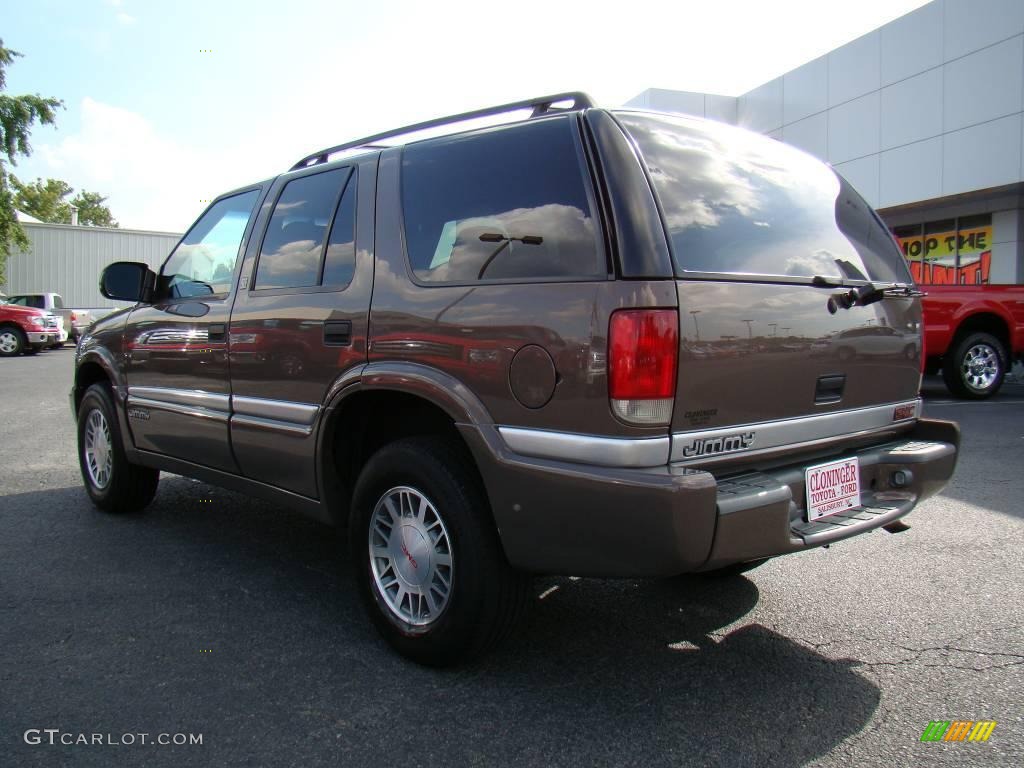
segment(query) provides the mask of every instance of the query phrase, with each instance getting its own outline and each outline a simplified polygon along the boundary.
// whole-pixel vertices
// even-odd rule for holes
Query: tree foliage
[[[29,137],[33,126],[37,123],[44,125],[54,123],[56,110],[64,104],[60,99],[43,97],[38,94],[15,96],[6,95],[6,69],[20,53],[4,47],[0,38],[0,153],[0,236],[0,283],[5,281],[5,265],[13,247],[27,247],[28,241],[16,218],[14,195],[8,183],[9,172],[6,165],[16,165],[17,157],[31,155]]]
[[[11,185],[15,192],[15,207],[20,211],[48,223],[69,223],[71,219],[70,204],[64,199],[75,190],[63,180],[48,179],[44,182],[40,178],[29,184],[23,184],[12,174],[10,178]]]
[[[111,212],[105,204],[106,198],[98,193],[82,190],[72,199],[71,204],[78,208],[78,216],[79,224],[93,226],[118,228],[119,224],[114,220]]]
[[[64,180],[50,178],[45,180],[38,179],[34,182],[25,184],[12,175],[11,182],[15,192],[15,208],[44,222],[68,224],[72,222],[72,206],[78,209],[78,223],[82,225],[109,227],[118,226],[105,202],[107,198],[98,193],[82,190],[70,201],[66,199],[74,192],[74,188]]]

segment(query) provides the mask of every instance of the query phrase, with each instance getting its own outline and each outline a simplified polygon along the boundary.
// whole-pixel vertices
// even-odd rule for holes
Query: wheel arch
[[[1008,358],[1007,363],[1012,355],[1012,349],[1010,327],[1007,321],[1001,314],[987,309],[983,309],[964,316],[958,322],[951,342],[947,350],[947,354],[952,354],[961,340],[970,334],[979,332],[988,333],[1000,341]]]
[[[76,413],[86,390],[95,383],[107,382],[111,389],[116,405],[120,405],[124,395],[122,378],[116,374],[116,367],[112,358],[102,350],[91,350],[80,359],[76,366],[73,393],[73,405]]]
[[[322,504],[337,526],[347,526],[352,490],[362,468],[373,453],[384,445],[402,438],[423,435],[443,435],[461,447],[479,480],[479,472],[472,452],[459,431],[459,425],[492,423],[485,407],[466,386],[446,373],[423,365],[408,363],[370,363],[358,375],[345,377],[334,387],[324,408],[318,433],[317,456],[317,477]]]

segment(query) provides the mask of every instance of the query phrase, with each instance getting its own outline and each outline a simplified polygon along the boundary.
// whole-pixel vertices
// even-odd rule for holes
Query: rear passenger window
[[[402,153],[402,197],[408,255],[415,275],[423,281],[468,283],[480,280],[526,280],[552,278],[580,278],[604,276],[607,272],[585,183],[575,118],[560,117],[409,145]]]
[[[350,168],[338,168],[328,171],[295,179],[285,186],[276,204],[261,247],[254,288],[258,289],[310,287],[319,285],[324,240],[342,188],[350,173]]]

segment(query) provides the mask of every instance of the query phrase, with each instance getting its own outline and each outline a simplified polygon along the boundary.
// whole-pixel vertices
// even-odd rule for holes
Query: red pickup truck
[[[7,304],[0,300],[0,356],[14,356],[23,352],[32,353],[64,342],[67,338],[61,318],[43,310]]]
[[[925,331],[926,371],[930,373],[942,372],[946,386],[957,398],[982,399],[995,394],[1001,386],[1005,375],[1015,360],[1024,360],[1024,285],[952,285],[922,285],[927,294],[923,302]]]

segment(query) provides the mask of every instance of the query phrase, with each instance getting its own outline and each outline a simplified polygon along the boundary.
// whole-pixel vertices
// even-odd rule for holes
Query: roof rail
[[[531,108],[534,109],[531,118],[554,112],[581,110],[595,106],[592,99],[583,92],[566,92],[467,112],[459,114],[435,119],[372,135],[321,150],[303,158],[288,170],[292,171],[328,162],[330,155],[350,149],[369,147],[382,140],[435,127],[462,122],[473,119]],[[567,108],[553,108],[554,104],[565,101],[573,101],[572,106]]]

